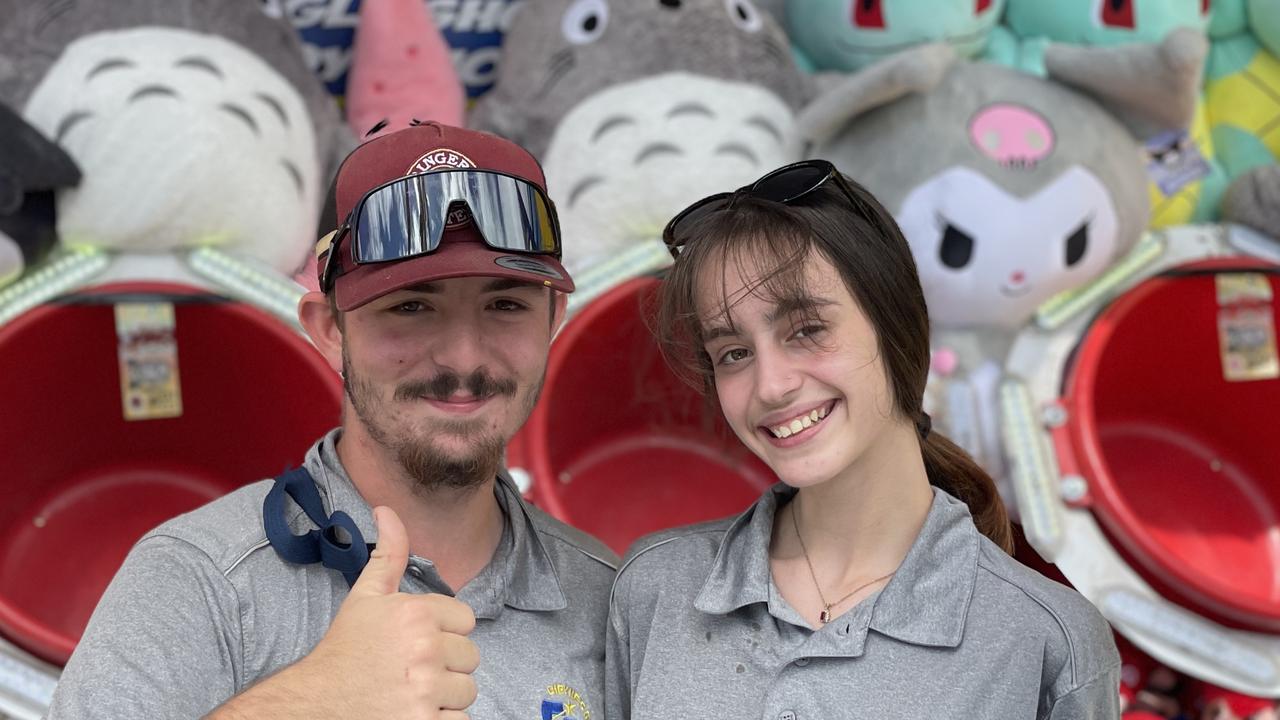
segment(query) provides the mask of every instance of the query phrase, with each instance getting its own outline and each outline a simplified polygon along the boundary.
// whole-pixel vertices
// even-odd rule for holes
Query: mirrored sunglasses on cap
[[[794,202],[810,194],[830,181],[834,181],[850,202],[861,212],[865,213],[869,210],[848,185],[842,175],[830,161],[814,159],[790,164],[767,173],[756,181],[733,192],[718,193],[699,200],[678,213],[664,228],[663,239],[673,257],[678,257],[681,249],[690,239],[687,229],[709,214],[731,207],[735,198],[744,195],[784,204]]]
[[[328,249],[321,285],[322,292],[331,290],[340,266],[335,260],[343,239],[350,235],[348,246],[352,264],[367,264],[403,260],[430,253],[438,249],[445,231],[453,223],[472,221],[488,247],[505,252],[561,256],[561,237],[554,205],[538,185],[521,178],[495,171],[472,169],[449,169],[407,176],[374,188],[358,201],[345,221],[335,232]],[[458,215],[455,203],[465,203],[470,215]]]

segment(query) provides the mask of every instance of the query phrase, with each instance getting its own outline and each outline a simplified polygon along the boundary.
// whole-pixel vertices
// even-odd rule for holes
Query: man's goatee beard
[[[462,490],[478,488],[496,476],[502,464],[506,438],[499,435],[480,433],[478,423],[464,421],[439,423],[437,429],[442,435],[471,436],[477,440],[465,457],[451,456],[437,447],[430,437],[393,438],[377,420],[377,390],[352,370],[345,346],[343,352],[344,390],[361,423],[371,438],[394,456],[418,493],[428,494],[441,490]],[[475,397],[514,396],[517,391],[516,382],[508,379],[495,380],[483,371],[477,371],[464,379],[457,375],[442,374],[426,382],[409,382],[397,387],[393,397],[399,400],[448,396],[463,386]],[[540,382],[523,405],[526,419],[541,392]]]
[[[450,457],[432,447],[429,440],[421,442],[402,442],[388,448],[394,451],[402,468],[408,477],[414,481],[413,490],[426,493],[444,489],[451,490],[473,489],[496,477],[501,465],[505,443],[501,437],[484,437],[480,445],[473,448],[469,457],[457,458]]]

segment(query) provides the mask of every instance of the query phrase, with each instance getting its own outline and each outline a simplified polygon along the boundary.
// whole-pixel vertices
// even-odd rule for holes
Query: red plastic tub
[[[775,479],[771,472],[742,446],[724,424],[720,410],[673,375],[664,362],[643,317],[658,281],[641,277],[619,285],[589,304],[567,324],[552,346],[542,398],[527,423],[508,448],[508,465],[529,471],[534,480],[532,499],[553,515],[595,535],[620,552],[640,536],[653,531],[737,513],[754,501]]]
[[[300,461],[311,442],[339,422],[341,380],[303,338],[276,319],[255,308],[182,286],[148,283],[103,286],[32,310],[0,328],[0,446],[4,459],[3,498],[0,508],[0,631],[18,645],[51,662],[63,664],[72,652],[98,599],[133,543],[151,527],[248,483],[271,476]],[[172,301],[183,414],[179,418],[124,420],[114,303],[118,301]]]
[[[1219,324],[1233,305],[1220,305],[1214,270],[1245,267],[1261,269],[1272,298],[1249,303],[1254,309],[1271,310],[1271,333],[1280,314],[1280,280],[1275,267],[1235,258],[1195,264],[1143,282],[1106,308],[1089,329],[1068,372],[1064,400],[1070,421],[1054,433],[1063,474],[1079,474],[1088,481],[1089,496],[1084,498],[1119,551],[1164,597],[1234,627],[1280,633],[1280,379],[1230,381],[1225,378]]]

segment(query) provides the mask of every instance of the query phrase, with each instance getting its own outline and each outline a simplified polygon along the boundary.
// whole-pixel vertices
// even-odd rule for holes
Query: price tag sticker
[[[1272,287],[1266,275],[1261,273],[1243,272],[1218,273],[1215,277],[1217,302],[1219,306],[1237,305],[1252,303],[1270,303],[1273,298]]]
[[[1280,359],[1277,355],[1275,321],[1271,306],[1243,306],[1219,309],[1218,320],[1221,360],[1225,379],[1232,382],[1266,380],[1280,378]]]
[[[182,405],[175,326],[175,315],[172,303],[119,303],[114,306],[118,346],[118,355],[124,418],[129,421],[178,417],[182,415]]]

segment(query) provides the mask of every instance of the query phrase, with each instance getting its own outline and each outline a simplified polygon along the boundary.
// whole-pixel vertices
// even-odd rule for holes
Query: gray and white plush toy
[[[997,475],[1003,465],[995,395],[1011,339],[1047,299],[1093,281],[1133,247],[1147,226],[1149,211],[1144,149],[1129,127],[1140,122],[1164,128],[1190,122],[1191,104],[1180,110],[1143,88],[1198,82],[1199,74],[1187,68],[1202,63],[1207,47],[1202,35],[1176,30],[1162,44],[1090,49],[1088,54],[1051,45],[1046,54],[1047,80],[991,64],[961,60],[946,46],[924,46],[873,65],[848,80],[843,93],[828,95],[805,112],[800,125],[816,156],[826,157],[864,184],[894,213],[915,255],[933,324],[935,361],[928,399],[941,426]]]
[[[209,245],[273,268],[287,277],[297,271],[311,255],[319,209],[331,168],[352,143],[328,94],[306,67],[292,27],[265,15],[258,0],[0,0],[0,99],[70,155],[84,175],[80,185],[57,194],[57,231],[64,244],[104,249],[120,255],[159,255]]]
[[[800,158],[801,146],[794,130],[796,112],[815,94],[813,82],[796,68],[786,36],[772,16],[746,0],[684,0],[677,2],[622,0],[538,0],[519,15],[505,39],[503,62],[495,90],[480,100],[468,122],[474,127],[502,134],[525,146],[541,160],[565,230],[565,264],[575,272],[612,257],[638,243],[657,239],[664,224],[679,210],[699,197],[743,185],[769,170]]]

